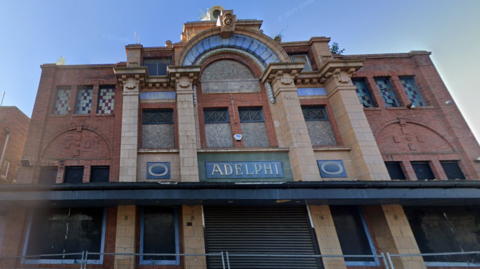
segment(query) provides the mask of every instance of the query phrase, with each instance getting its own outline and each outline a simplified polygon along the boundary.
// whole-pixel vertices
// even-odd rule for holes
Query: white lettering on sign
[[[278,161],[261,161],[257,162],[206,162],[207,174],[207,178],[283,178],[283,173],[281,163]]]

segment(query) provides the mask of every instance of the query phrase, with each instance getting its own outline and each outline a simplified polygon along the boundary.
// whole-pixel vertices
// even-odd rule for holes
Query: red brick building
[[[478,265],[476,254],[420,256],[427,253],[480,251],[478,233],[480,226],[479,201],[480,148],[430,59],[428,51],[414,51],[407,53],[366,55],[332,55],[327,37],[312,37],[309,41],[283,42],[267,37],[260,28],[263,21],[237,19],[232,11],[215,5],[203,21],[184,23],[181,41],[160,47],[126,46],[126,62],[101,65],[42,65],[42,74],[17,181],[17,185],[0,186],[0,204],[8,214],[1,253],[5,255],[24,257],[0,261],[6,266],[77,266],[82,260],[99,268],[227,268],[220,262],[225,252],[241,255],[228,257],[232,268],[358,268],[387,266],[382,253],[406,255],[392,259],[396,268],[450,267]],[[289,255],[308,255],[301,257],[255,258],[252,254]],[[107,255],[103,253],[142,254],[138,256]],[[352,255],[333,258],[327,255]]]

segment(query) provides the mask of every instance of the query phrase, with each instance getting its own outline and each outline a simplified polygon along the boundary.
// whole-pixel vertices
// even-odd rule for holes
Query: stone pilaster
[[[119,182],[136,182],[137,168],[138,140],[138,125],[139,103],[139,86],[134,78],[129,78],[124,85],[123,100],[122,123],[120,161],[120,169]]]
[[[321,254],[324,255],[343,255],[341,247],[331,213],[330,209],[328,205],[310,205],[309,207],[315,231]],[[336,258],[328,257],[323,257],[322,259],[325,269],[345,269],[347,268],[343,257],[334,257]]]
[[[185,204],[182,208],[183,218],[183,230],[184,236],[183,240],[184,244],[184,253],[193,254],[205,254],[205,248],[202,206],[185,206]],[[185,268],[206,269],[206,261],[205,257],[199,256],[195,256],[191,257],[185,257]]]
[[[177,121],[179,142],[178,140],[180,164],[180,177],[182,182],[199,182],[197,152],[197,136],[195,122],[195,108],[193,100],[193,86],[196,82],[201,67],[195,66],[169,66],[168,71],[171,82],[175,84],[177,99]]]
[[[117,215],[116,240],[115,238],[115,253],[119,254],[122,253],[135,253],[135,244],[136,240],[135,235],[136,213],[136,206],[132,205],[127,206],[118,206]],[[131,255],[115,255],[115,269],[131,269],[135,268],[135,257]]]
[[[295,181],[315,181],[320,180],[320,176],[318,168],[308,132],[297,93],[297,89],[294,82],[294,78],[303,68],[303,63],[272,63],[267,67],[262,76],[262,83],[268,82],[271,83],[276,100],[275,104],[271,105],[273,112],[278,118],[280,125],[283,135],[285,146],[289,148],[289,156]]]
[[[363,65],[360,60],[329,60],[320,69],[320,82],[324,84],[328,95],[330,105],[332,110],[344,145],[351,147],[350,155],[355,169],[356,175],[359,180],[389,180],[390,178],[385,166],[383,159],[365,114],[356,94],[355,87],[350,78],[353,73]]]
[[[405,213],[401,205],[382,205],[380,206],[367,206],[364,208],[373,231],[379,252],[388,252],[391,254],[421,254]],[[392,258],[395,268],[405,268],[422,269],[426,268],[422,257],[418,256],[414,256],[412,257],[396,257]]]

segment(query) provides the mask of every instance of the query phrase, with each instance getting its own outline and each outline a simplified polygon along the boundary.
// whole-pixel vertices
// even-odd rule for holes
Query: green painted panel
[[[262,153],[199,153],[198,157],[199,177],[201,182],[255,182],[270,181],[268,182],[277,181],[293,181],[293,176],[289,159],[287,152],[264,152]],[[283,174],[284,178],[260,178],[250,179],[252,178],[244,179],[207,179],[206,172],[206,162],[254,162],[257,161],[277,161],[281,162]]]

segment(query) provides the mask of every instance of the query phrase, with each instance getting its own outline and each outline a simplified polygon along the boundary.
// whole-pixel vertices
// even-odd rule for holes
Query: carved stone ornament
[[[135,80],[131,79],[127,80],[127,81],[125,85],[128,90],[133,90],[135,89],[137,84]]]
[[[178,81],[180,87],[185,88],[187,88],[190,84],[190,79],[187,77],[186,76],[182,76]]]
[[[237,20],[236,15],[233,15],[233,10],[223,10],[217,21],[217,26],[221,26],[221,32],[220,34],[222,38],[228,38],[232,36],[234,31],[235,31],[235,24]]]

